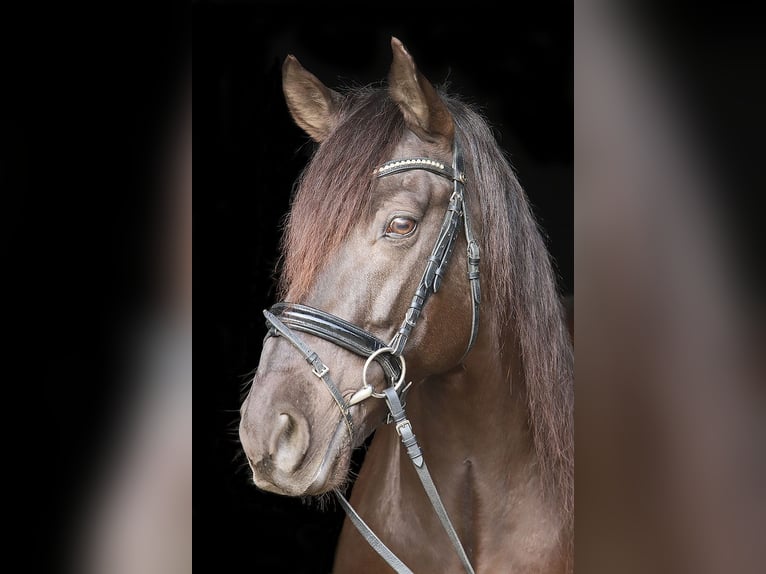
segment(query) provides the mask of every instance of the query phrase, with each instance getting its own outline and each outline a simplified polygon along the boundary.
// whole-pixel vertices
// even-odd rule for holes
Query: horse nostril
[[[284,473],[292,473],[302,462],[307,450],[309,441],[308,424],[304,417],[296,413],[290,414],[282,412],[277,416],[269,445],[269,454],[275,467]]]
[[[294,433],[295,429],[295,421],[288,413],[280,413],[277,418],[274,434],[276,438],[276,448],[277,452],[282,446],[289,446],[290,438]]]

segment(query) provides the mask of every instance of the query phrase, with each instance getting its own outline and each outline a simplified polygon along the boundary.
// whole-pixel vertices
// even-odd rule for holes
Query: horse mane
[[[317,274],[328,258],[342,242],[355,222],[367,216],[373,203],[373,170],[387,159],[404,133],[405,125],[403,117],[385,89],[368,86],[345,90],[336,127],[316,149],[310,161],[299,178],[283,238],[279,292],[284,300],[300,300],[308,294]]]
[[[519,349],[501,349],[501,359],[505,360],[510,352],[520,352],[525,383],[530,427],[543,481],[548,491],[558,497],[567,524],[571,527],[574,503],[573,386],[573,353],[549,255],[526,195],[486,121],[476,109],[454,97],[441,93],[456,122],[466,158],[468,204],[480,212],[475,220],[483,222],[479,231],[482,259],[483,316],[496,316],[499,331],[497,340],[505,340],[512,329]],[[335,129],[317,149],[299,179],[283,236],[280,293],[286,301],[304,298],[326,260],[342,242],[355,222],[368,214],[373,202],[373,169],[390,156],[405,130],[403,117],[383,86],[346,89]]]
[[[478,111],[454,98],[444,97],[456,122],[466,157],[467,184],[466,189],[469,205],[480,213],[474,215],[474,220],[483,222],[480,232],[483,304],[487,307],[482,316],[493,313],[497,320],[496,340],[505,341],[512,331],[518,349],[501,348],[501,359],[518,350],[521,358],[531,431],[542,478],[548,493],[558,499],[571,538],[573,530],[574,496],[574,365],[573,350],[550,256],[526,195],[519,182],[507,157],[499,146],[489,125]]]

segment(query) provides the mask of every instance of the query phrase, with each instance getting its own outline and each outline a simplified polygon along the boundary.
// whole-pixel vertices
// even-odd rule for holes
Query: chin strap
[[[422,453],[409,421],[406,416],[403,405],[394,387],[388,387],[384,390],[386,402],[390,412],[390,417],[413,465],[430,502],[462,563],[465,573],[474,574],[474,570],[444,506],[429,472]],[[351,506],[345,497],[339,491],[334,492],[351,522],[370,545],[397,574],[412,574],[411,570],[386,546]]]

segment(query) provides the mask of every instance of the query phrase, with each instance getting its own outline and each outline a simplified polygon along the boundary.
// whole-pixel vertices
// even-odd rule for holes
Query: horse
[[[336,548],[333,569],[336,574],[351,572],[572,572],[573,566],[574,469],[573,428],[573,348],[550,257],[525,193],[486,119],[473,105],[427,80],[400,39],[391,37],[392,60],[386,83],[331,89],[288,54],[282,68],[283,91],[292,119],[315,143],[314,153],[297,181],[281,244],[279,290],[282,301],[265,312],[267,332],[258,366],[241,409],[239,436],[256,488],[292,497],[321,497],[335,492],[347,513]],[[350,479],[351,454],[360,446],[369,446],[355,480]],[[350,504],[341,494],[351,487]]]

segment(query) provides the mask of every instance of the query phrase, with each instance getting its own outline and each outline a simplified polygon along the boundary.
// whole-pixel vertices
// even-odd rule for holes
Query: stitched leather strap
[[[387,345],[366,331],[343,319],[327,312],[305,305],[281,302],[270,307],[270,312],[277,317],[287,326],[293,330],[303,332],[320,337],[356,354],[365,358],[369,357],[376,351]],[[390,381],[397,381],[401,375],[401,363],[397,360],[393,360],[390,354],[382,354],[374,357]]]
[[[460,219],[463,219],[468,252],[467,261],[472,303],[472,322],[469,341],[463,355],[463,360],[474,344],[478,333],[480,296],[479,277],[479,247],[474,235],[466,202],[465,191],[464,161],[458,137],[456,135],[453,148],[453,164],[451,168],[438,161],[421,158],[416,158],[387,162],[374,171],[378,178],[410,170],[424,169],[452,180],[454,186],[449,205],[433,249],[427,260],[426,267],[400,328],[390,343],[395,355],[401,355],[426,303],[432,294],[439,290],[456,243]]]
[[[469,211],[465,196],[465,190],[463,182],[459,183],[459,191],[463,199],[463,215],[464,229],[467,246],[467,275],[470,283],[472,304],[472,321],[471,332],[468,345],[461,360],[465,358],[475,343],[478,333],[481,297],[479,273],[480,255],[479,245],[474,234]],[[460,173],[464,172],[464,160],[461,152],[453,155],[453,170]]]
[[[402,404],[396,391],[393,387],[387,387],[384,391],[391,419],[414,466],[423,487],[439,520],[448,536],[466,572],[470,574],[474,574],[474,570],[443,504],[428,469],[410,422],[407,418]],[[389,565],[396,573],[407,573],[411,571],[380,539],[363,520],[340,492],[334,491],[351,522],[370,545]]]
[[[398,355],[402,354],[409,337],[416,324],[425,305],[432,294],[438,291],[455,245],[460,218],[462,214],[462,202],[458,195],[453,194],[433,249],[427,260],[426,266],[402,325],[392,341],[390,346],[394,349],[394,354]]]
[[[412,429],[411,423],[406,417],[404,409],[394,388],[388,387],[383,391],[386,395],[386,401],[394,421],[395,427],[408,454],[434,510],[460,559],[466,572],[474,574],[473,568],[453,526],[426,465],[422,453]]]

